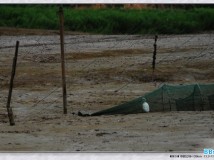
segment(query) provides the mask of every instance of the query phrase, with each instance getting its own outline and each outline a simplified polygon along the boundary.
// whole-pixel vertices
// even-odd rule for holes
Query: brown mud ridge
[[[59,34],[59,31],[57,30],[52,30],[36,29],[30,29],[20,28],[16,28],[10,27],[12,28],[4,27],[0,27],[0,36],[4,35],[9,36],[27,35],[52,35]],[[85,33],[79,32],[65,31],[65,34],[70,35],[78,35],[87,34]]]
[[[214,144],[214,111],[197,112],[192,111],[184,112],[170,112],[124,115],[89,117],[80,117],[71,113],[76,112],[93,113],[131,100],[155,89],[163,83],[181,84],[192,83],[214,83],[214,77],[213,34],[206,34],[170,36],[166,35],[160,36],[157,42],[157,63],[155,72],[154,81],[152,81],[152,72],[151,68],[154,38],[152,37],[129,35],[66,35],[65,39],[66,45],[66,71],[68,110],[68,114],[63,116],[59,40],[57,35],[49,35],[37,34],[22,36],[26,33],[24,29],[21,36],[0,36],[1,43],[0,56],[0,131],[1,142],[0,151],[202,151],[205,147],[212,148]],[[5,105],[7,100],[8,88],[14,51],[15,40],[20,40],[20,47],[11,106],[14,110],[16,126],[9,126]]]

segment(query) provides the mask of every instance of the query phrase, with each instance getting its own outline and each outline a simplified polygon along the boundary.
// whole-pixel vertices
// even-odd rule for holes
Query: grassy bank
[[[65,26],[66,30],[67,30],[96,33],[109,34],[156,34],[154,33],[163,34],[174,34],[191,33],[195,33],[214,30],[214,8],[194,8],[186,10],[182,9],[141,9],[143,10],[127,9],[74,9],[67,7],[64,8],[65,16]],[[5,27],[35,28],[44,29],[58,29],[58,17],[57,13],[58,9],[56,6],[43,6],[39,5],[21,6],[0,5],[0,26]]]

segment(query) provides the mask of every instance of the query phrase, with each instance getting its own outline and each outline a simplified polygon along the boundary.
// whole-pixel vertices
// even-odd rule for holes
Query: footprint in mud
[[[101,142],[105,143],[108,143],[110,141],[107,140],[105,140]]]
[[[190,146],[196,147],[200,147],[200,145],[198,144],[193,144]]]
[[[164,128],[169,126],[165,125],[162,125],[164,126],[158,126],[160,127],[164,127]]]
[[[7,123],[9,122],[5,120],[1,120],[3,121],[0,121],[0,123]]]
[[[26,131],[1,131],[0,133],[30,133],[30,131],[28,130],[24,130]]]
[[[111,133],[100,132],[102,133],[97,133],[96,136],[101,136],[110,134]]]
[[[99,132],[101,133],[97,133],[96,136],[102,136],[107,135],[116,134],[117,132],[110,133],[104,132]]]

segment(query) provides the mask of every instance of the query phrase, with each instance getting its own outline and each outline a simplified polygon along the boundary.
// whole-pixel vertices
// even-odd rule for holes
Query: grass
[[[135,9],[110,8],[100,9],[75,9],[68,7],[64,7],[65,23],[65,30],[76,31],[93,33],[106,34],[172,34],[195,33],[207,31],[212,31],[214,28],[214,8],[192,8],[187,10],[183,9],[143,9],[139,10]],[[5,27],[31,28],[36,29],[58,29],[59,25],[57,12],[58,10],[57,6],[49,5],[0,5],[0,26]]]

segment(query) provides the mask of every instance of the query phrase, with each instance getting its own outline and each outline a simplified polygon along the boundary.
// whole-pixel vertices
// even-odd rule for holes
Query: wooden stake
[[[16,66],[18,53],[19,41],[17,41],[16,44],[15,55],[13,59],[13,62],[11,75],[10,84],[8,96],[7,103],[7,109],[9,120],[11,126],[15,125],[13,114],[12,108],[10,106],[11,99],[13,87],[13,83],[15,75],[16,70]]]
[[[61,52],[61,60],[62,76],[62,82],[63,98],[63,110],[64,114],[67,114],[67,99],[66,86],[65,71],[64,56],[64,18],[63,9],[61,5],[59,8],[59,12],[60,28],[60,36]]]
[[[153,71],[152,76],[152,82],[154,80],[154,76],[155,66],[156,54],[157,44],[156,44],[158,36],[156,34],[155,36],[155,40],[154,47],[153,58],[152,67]]]

